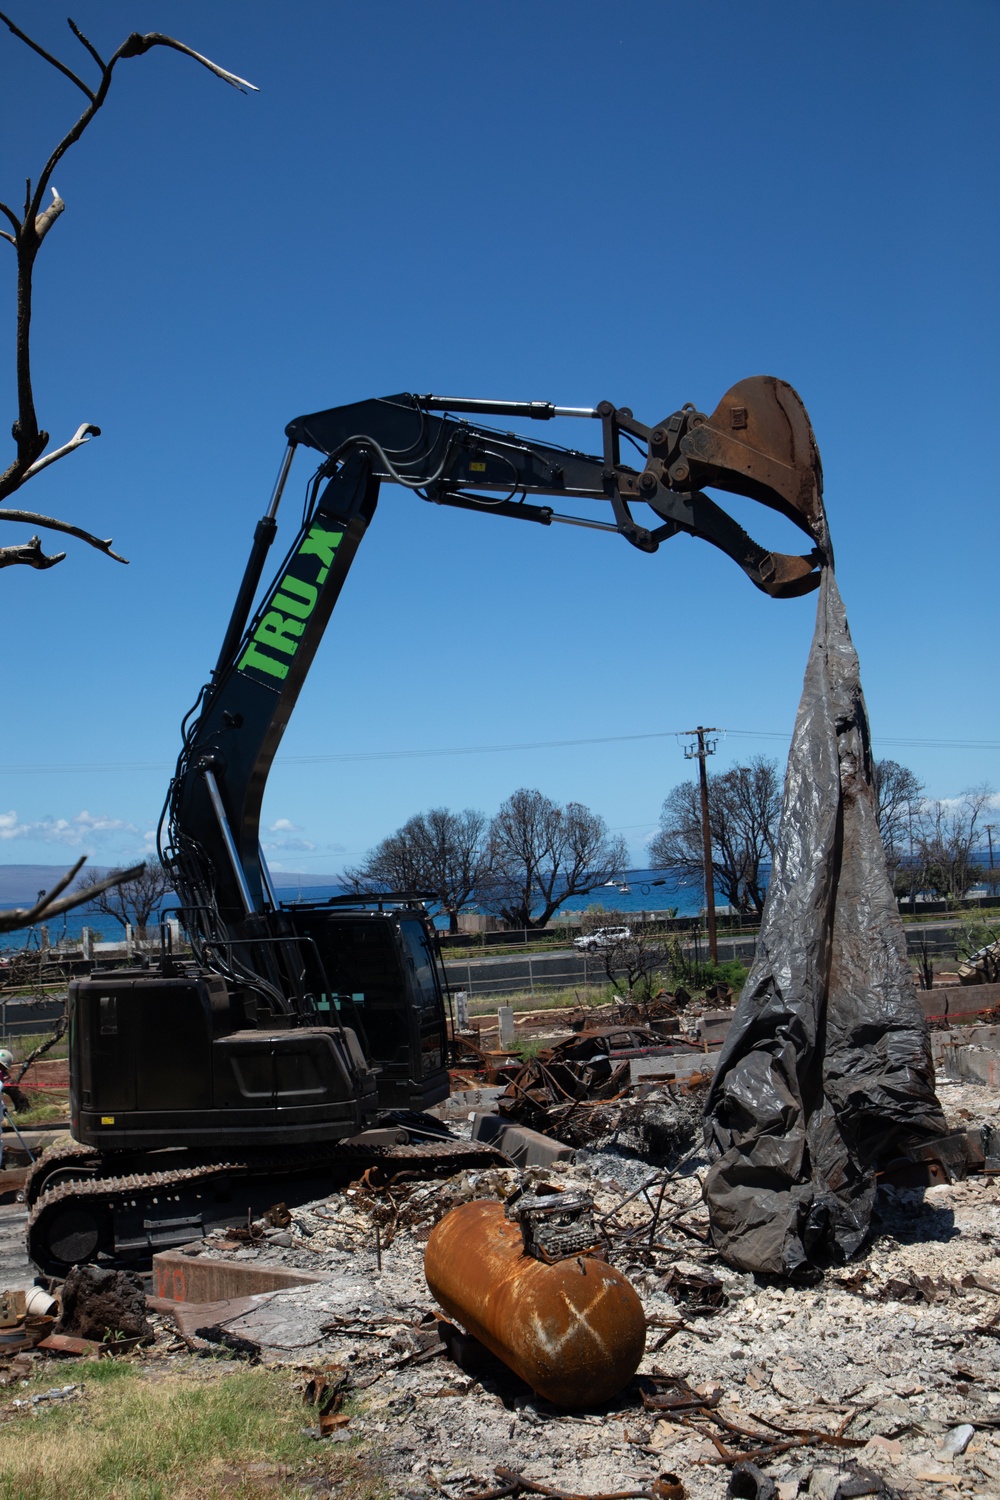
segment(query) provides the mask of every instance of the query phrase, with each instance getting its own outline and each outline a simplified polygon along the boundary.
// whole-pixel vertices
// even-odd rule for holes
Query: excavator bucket
[[[709,418],[694,417],[679,446],[695,486],[707,485],[754,498],[787,516],[810,536],[826,558],[829,550],[829,539],[822,497],[822,470],[817,446],[805,406],[791,385],[773,376],[756,376],[740,381],[727,392]]]

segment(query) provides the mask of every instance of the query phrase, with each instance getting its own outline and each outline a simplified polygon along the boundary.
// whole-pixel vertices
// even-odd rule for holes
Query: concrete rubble
[[[326,1441],[364,1441],[399,1496],[474,1496],[499,1487],[498,1469],[569,1494],[648,1493],[674,1475],[690,1500],[720,1500],[723,1495],[827,1496],[871,1494],[950,1497],[1000,1492],[1000,1178],[980,1175],[926,1189],[881,1188],[877,1237],[857,1259],[807,1284],[783,1284],[728,1269],[709,1245],[700,1185],[707,1163],[696,1142],[673,1167],[660,1169],[629,1152],[580,1148],[573,1162],[555,1161],[543,1168],[466,1171],[446,1180],[380,1182],[373,1172],[346,1190],[281,1216],[284,1227],[236,1226],[169,1258],[231,1267],[323,1278],[215,1306],[206,1325],[199,1303],[179,1312],[176,1335],[161,1300],[154,1321],[179,1354],[205,1349],[337,1375],[357,1414],[327,1430]],[[499,1198],[546,1183],[589,1191],[611,1246],[610,1261],[627,1274],[643,1301],[650,1331],[638,1378],[619,1398],[602,1409],[568,1414],[539,1399],[501,1365],[440,1318],[423,1278],[423,1249],[431,1228],[452,1206],[476,1198]],[[954,1129],[1000,1122],[1000,1094],[982,1086],[942,1080],[941,1099]]]
[[[670,1033],[643,1037],[605,1025],[599,1043],[571,1032],[503,1085],[458,1091],[437,1111],[456,1131],[493,1139],[521,1165],[469,1170],[437,1180],[372,1168],[348,1188],[297,1208],[276,1204],[261,1220],[216,1230],[205,1241],[155,1256],[148,1308],[156,1342],[129,1357],[180,1362],[201,1358],[280,1365],[303,1383],[303,1426],[318,1442],[361,1445],[384,1476],[389,1494],[418,1500],[540,1493],[587,1498],[620,1494],[687,1500],[847,1500],[847,1496],[956,1497],[1000,1495],[1000,1179],[990,1150],[967,1176],[929,1186],[881,1185],[873,1238],[850,1263],[791,1282],[737,1271],[724,1263],[709,1241],[700,1114],[709,1072],[633,1083],[630,1051],[649,1057],[677,1045]],[[423,1251],[433,1227],[454,1207],[478,1199],[507,1200],[548,1186],[589,1193],[613,1265],[627,1276],[643,1303],[649,1332],[638,1375],[617,1398],[599,1409],[565,1412],[541,1399],[436,1307],[424,1277]],[[962,1056],[976,1047],[995,1059],[993,1027],[933,1031],[940,1098],[950,1129],[1000,1138],[1000,1090],[984,1065],[967,1081]],[[40,1347],[0,1349],[0,1383],[16,1385],[23,1362],[73,1354],[73,1339],[50,1335]],[[687,1019],[686,1052],[704,1057],[726,1027]],[[586,1086],[576,1091],[567,1063],[577,1067]]]

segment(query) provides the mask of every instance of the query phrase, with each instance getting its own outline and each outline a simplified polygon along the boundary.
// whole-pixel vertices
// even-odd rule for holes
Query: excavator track
[[[44,1152],[34,1160],[27,1172],[22,1193],[23,1200],[30,1210],[50,1180],[62,1176],[84,1176],[100,1170],[102,1158],[92,1147],[85,1146],[69,1136],[45,1148]]]
[[[442,1138],[401,1145],[373,1145],[334,1143],[328,1146],[274,1152],[248,1158],[186,1165],[170,1170],[106,1175],[113,1162],[74,1142],[55,1148],[59,1158],[48,1178],[38,1172],[27,1225],[27,1248],[30,1259],[46,1275],[63,1278],[73,1265],[98,1260],[103,1264],[135,1266],[149,1261],[154,1252],[201,1238],[207,1222],[246,1217],[245,1190],[262,1189],[272,1180],[278,1194],[290,1180],[330,1172],[355,1175],[374,1165],[388,1171],[418,1170],[429,1175],[507,1164],[506,1158],[491,1145]],[[41,1169],[52,1160],[47,1153],[36,1165]],[[78,1165],[81,1176],[63,1177]]]

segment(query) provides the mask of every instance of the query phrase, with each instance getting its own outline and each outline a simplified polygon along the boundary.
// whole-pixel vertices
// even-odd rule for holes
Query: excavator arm
[[[260,810],[269,768],[358,547],[375,512],[380,485],[387,481],[410,489],[425,501],[544,524],[572,524],[616,534],[648,554],[679,532],[701,537],[730,555],[760,589],[775,597],[793,597],[814,588],[831,553],[822,505],[820,460],[805,408],[790,385],[770,377],[754,377],[733,387],[709,416],[687,405],[653,427],[643,426],[626,407],[562,408],[546,403],[495,402],[405,394],[343,406],[297,418],[285,429],[290,443],[267,513],[261,520],[215,670],[187,721],[183,747],[168,797],[169,844],[161,850],[202,955],[226,973],[233,943],[276,943],[273,899],[258,843]],[[292,455],[299,445],[324,455],[311,486],[302,525],[273,581],[254,608]],[[813,544],[804,556],[781,555],[759,546],[704,492],[702,485],[749,496],[793,519]],[[488,417],[547,420],[557,416],[583,418],[601,424],[601,456],[536,442],[466,419]],[[638,447],[642,468],[621,463],[622,438]],[[632,513],[644,503],[653,514],[645,526]]]
[[[681,532],[706,539],[734,559],[761,590],[777,598],[807,593],[819,583],[819,564],[828,546],[821,499],[822,481],[817,448],[804,406],[792,387],[772,377],[754,377],[731,388],[710,417],[688,405],[651,428],[637,421],[630,410],[603,401],[597,408],[559,408],[547,402],[509,402],[403,395],[362,402],[294,419],[285,429],[291,445],[308,444],[336,461],[360,446],[370,453],[374,477],[409,487],[430,501],[548,524],[582,525],[615,532],[643,551],[655,553],[660,543]],[[816,545],[807,557],[776,554],[758,545],[701,490],[705,485],[752,497],[795,521]],[[600,458],[455,420],[456,413],[547,420],[557,416],[597,419],[601,423],[603,453]],[[610,505],[610,521],[560,513],[553,505],[533,506],[524,501],[527,494],[550,496],[555,502],[576,497]],[[622,436],[646,455],[642,472],[621,462]],[[646,503],[661,524],[643,527],[633,519],[631,506]],[[485,500],[483,492],[506,492],[506,498]]]

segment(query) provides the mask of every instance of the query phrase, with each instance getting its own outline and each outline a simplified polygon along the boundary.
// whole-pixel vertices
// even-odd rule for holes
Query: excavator
[[[542,525],[573,525],[620,537],[645,554],[681,533],[702,538],[732,557],[760,590],[775,598],[797,597],[816,587],[829,556],[819,456],[806,410],[791,385],[772,377],[751,377],[732,387],[709,416],[688,403],[650,428],[607,401],[593,408],[399,393],[295,418],[269,505],[259,521],[215,667],[182,725],[182,745],[161,821],[160,856],[171,879],[191,957],[175,954],[164,932],[159,958],[129,968],[98,968],[71,983],[68,1001],[71,1137],[39,1158],[26,1180],[28,1255],[44,1274],[60,1278],[75,1264],[135,1265],[158,1250],[197,1239],[212,1223],[238,1221],[297,1184],[318,1197],[338,1175],[355,1176],[372,1164],[434,1172],[495,1159],[494,1148],[454,1138],[425,1111],[448,1095],[446,985],[424,896],[420,891],[286,903],[277,898],[260,846],[259,821],[268,772],[355,555],[372,522],[382,483],[396,483],[428,503]],[[804,555],[785,555],[760,547],[704,490],[746,495],[791,519],[810,539]],[[269,585],[261,587],[294,454],[300,447],[318,452],[301,523]],[[533,423],[569,417],[600,424],[600,454],[546,444],[483,423],[484,418]],[[634,466],[621,462],[626,440],[638,453]]]

